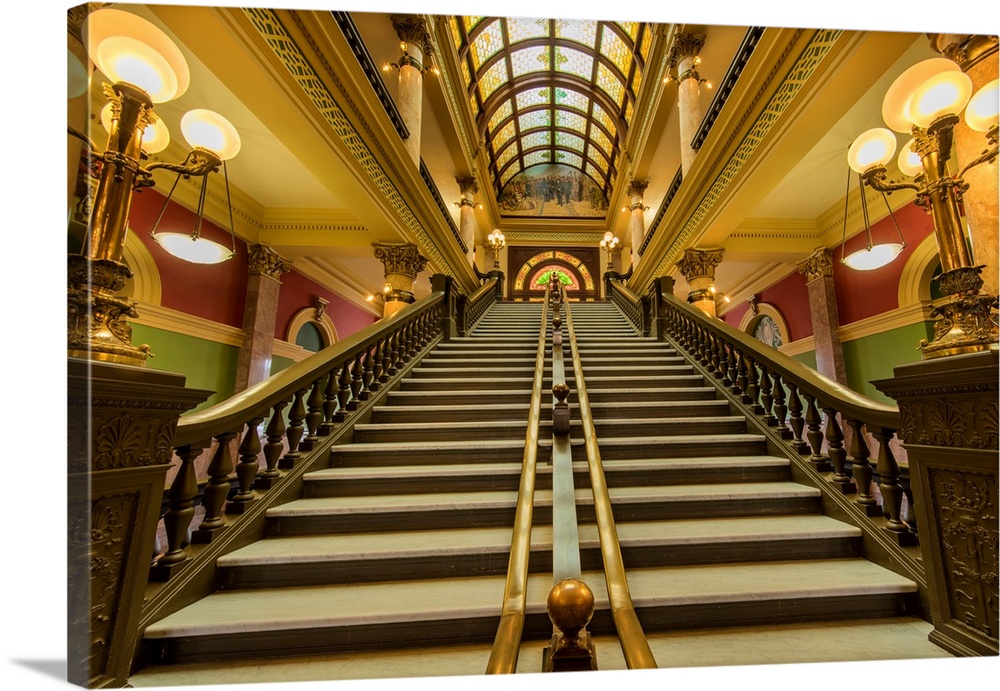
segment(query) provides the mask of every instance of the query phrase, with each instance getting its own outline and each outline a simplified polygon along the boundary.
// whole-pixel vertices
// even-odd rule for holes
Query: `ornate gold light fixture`
[[[494,256],[494,265],[493,269],[496,271],[500,270],[500,264],[499,260],[500,252],[505,246],[505,237],[499,229],[494,229],[487,238],[487,244],[492,248]]]
[[[607,231],[600,242],[600,248],[606,251],[608,255],[607,271],[613,271],[613,252],[619,251],[620,240],[611,232]]]
[[[851,268],[856,270],[865,271],[878,269],[889,264],[900,254],[907,244],[900,230],[888,201],[885,192],[881,193],[890,217],[896,230],[899,242],[884,242],[876,244],[873,241],[867,200],[864,193],[862,178],[858,173],[858,183],[866,243],[864,248],[855,251],[848,255],[846,249],[847,220],[850,202],[850,181],[852,170],[848,168],[847,190],[845,194],[845,205],[843,229],[843,236],[841,248],[841,262]]]
[[[934,58],[916,64],[900,75],[887,91],[882,108],[883,120],[893,131],[912,134],[913,138],[904,148],[899,161],[902,174],[915,177],[913,181],[895,181],[888,178],[886,166],[895,154],[896,142],[893,132],[884,128],[874,128],[863,133],[852,144],[847,158],[851,168],[860,174],[864,183],[883,193],[912,188],[917,194],[916,203],[930,212],[943,273],[936,279],[944,297],[932,302],[935,335],[931,342],[920,341],[924,359],[997,349],[996,296],[980,293],[983,283],[980,276],[983,266],[976,266],[963,231],[959,207],[962,195],[968,188],[962,177],[972,167],[996,160],[998,153],[997,81],[987,84],[972,98],[972,81],[955,62],[944,58]],[[986,148],[957,175],[952,175],[947,166],[952,151],[954,128],[959,122],[962,110],[966,108],[966,125],[977,131],[984,132]]]
[[[425,46],[425,51],[427,58],[428,65],[424,66],[418,59],[410,54],[406,41],[400,41],[400,48],[402,55],[398,58],[396,62],[387,62],[383,64],[382,69],[385,73],[392,69],[399,70],[404,66],[409,66],[418,70],[423,74],[430,72],[436,75],[440,75],[440,70],[433,62],[433,58],[428,46]]]
[[[235,155],[239,145],[239,136],[229,140],[207,139],[197,131],[205,116],[192,118],[190,129],[182,124],[185,136],[194,148],[182,164],[155,163],[145,167],[140,164],[150,152],[162,150],[170,139],[165,127],[153,111],[154,104],[174,100],[186,92],[190,79],[188,66],[179,49],[165,33],[147,21],[126,11],[104,8],[91,13],[83,23],[82,35],[86,37],[88,55],[100,71],[112,81],[103,88],[110,101],[108,113],[102,118],[109,133],[107,146],[101,155],[100,177],[89,222],[89,228],[82,253],[68,255],[68,354],[72,356],[129,364],[144,364],[149,347],[131,345],[131,328],[124,319],[137,316],[134,305],[116,294],[133,274],[122,260],[133,190],[153,186],[152,171],[163,167],[186,177],[203,177],[218,169],[220,162]],[[225,123],[234,136],[236,131],[222,116],[211,114],[217,124]],[[96,151],[86,136],[71,129],[70,133],[86,141]]]

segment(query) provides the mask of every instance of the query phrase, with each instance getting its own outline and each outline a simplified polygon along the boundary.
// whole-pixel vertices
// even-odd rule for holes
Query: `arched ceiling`
[[[591,177],[607,196],[620,164],[621,150],[632,117],[652,41],[652,27],[646,23],[561,19],[501,18],[470,16],[449,18],[467,97],[480,135],[486,143],[493,186],[497,196],[512,177],[533,165],[558,163],[570,166]]]

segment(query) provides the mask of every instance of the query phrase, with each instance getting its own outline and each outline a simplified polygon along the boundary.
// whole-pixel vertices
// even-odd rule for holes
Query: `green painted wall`
[[[235,387],[235,378],[239,348],[152,327],[132,323],[133,333],[132,344],[148,344],[154,357],[148,358],[146,368],[182,373],[186,376],[186,387],[216,391],[205,403],[194,409],[199,410],[219,402],[231,396]]]
[[[270,375],[270,377],[280,372],[296,362],[292,359],[279,356],[272,356]]]
[[[813,369],[817,369],[817,363],[815,351],[809,351],[792,356],[793,359]]]
[[[929,339],[933,337],[932,322],[922,322],[843,343],[845,362],[849,387],[875,400],[888,403],[895,403],[868,382],[892,377],[894,366],[921,360],[921,355],[918,346],[921,339]]]

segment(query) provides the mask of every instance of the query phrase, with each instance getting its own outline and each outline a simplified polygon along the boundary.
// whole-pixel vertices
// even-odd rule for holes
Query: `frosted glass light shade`
[[[909,112],[910,102],[915,92],[922,84],[935,75],[945,72],[961,72],[961,68],[952,60],[945,58],[933,58],[919,62],[902,73],[892,84],[887,91],[883,100],[882,113],[883,120],[890,129],[903,133],[910,133],[913,125]]]
[[[181,118],[181,131],[189,145],[210,150],[219,156],[220,160],[228,160],[237,155],[241,146],[241,141],[238,133],[234,126],[224,117],[213,111],[205,109],[196,109],[188,112]]]
[[[83,95],[89,89],[89,77],[87,69],[80,60],[73,52],[68,50],[67,89],[68,99],[72,99]]]
[[[169,131],[162,119],[158,118],[155,123],[146,126],[143,133],[142,140],[142,149],[148,154],[157,153],[162,151],[166,148],[170,141]],[[105,105],[100,114],[100,120],[103,127],[110,133],[112,121],[112,104],[109,103]]]
[[[905,175],[915,177],[922,174],[923,170],[919,154],[912,150],[912,146],[916,140],[912,139],[901,148],[897,161],[900,171]]]
[[[189,234],[162,232],[151,235],[169,254],[189,262],[203,264],[215,264],[229,259],[234,255],[232,250],[204,237],[196,237]]]
[[[84,22],[82,29],[89,55],[100,70],[113,82],[126,82],[145,90],[154,104],[176,99],[187,90],[191,78],[187,62],[175,43],[161,30],[146,20],[128,12],[112,9],[100,9],[90,14]]]
[[[896,144],[895,136],[890,130],[883,128],[873,128],[859,135],[852,144],[848,153],[848,163],[855,172],[862,173],[873,167],[886,165],[892,158],[895,152]]]
[[[874,270],[886,265],[894,260],[903,249],[903,245],[898,243],[885,243],[861,249],[843,258],[843,262],[851,268],[857,270]]]
[[[960,72],[944,72],[931,77],[915,89],[908,106],[909,117],[916,126],[927,129],[938,118],[950,114],[957,115],[964,109],[972,94],[972,85],[971,78]]]
[[[1000,108],[1000,95],[998,95],[998,86],[1000,80],[995,79],[982,87],[972,98],[966,107],[965,116],[966,123],[971,129],[981,132],[987,132],[998,125],[998,108]]]

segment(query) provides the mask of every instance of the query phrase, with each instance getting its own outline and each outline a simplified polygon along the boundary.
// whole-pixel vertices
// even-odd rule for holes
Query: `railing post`
[[[444,274],[433,274],[431,278],[432,292],[444,292],[444,302],[446,309],[442,315],[441,324],[443,336],[442,341],[447,342],[461,333],[458,324],[458,309],[457,292],[454,278]]]

